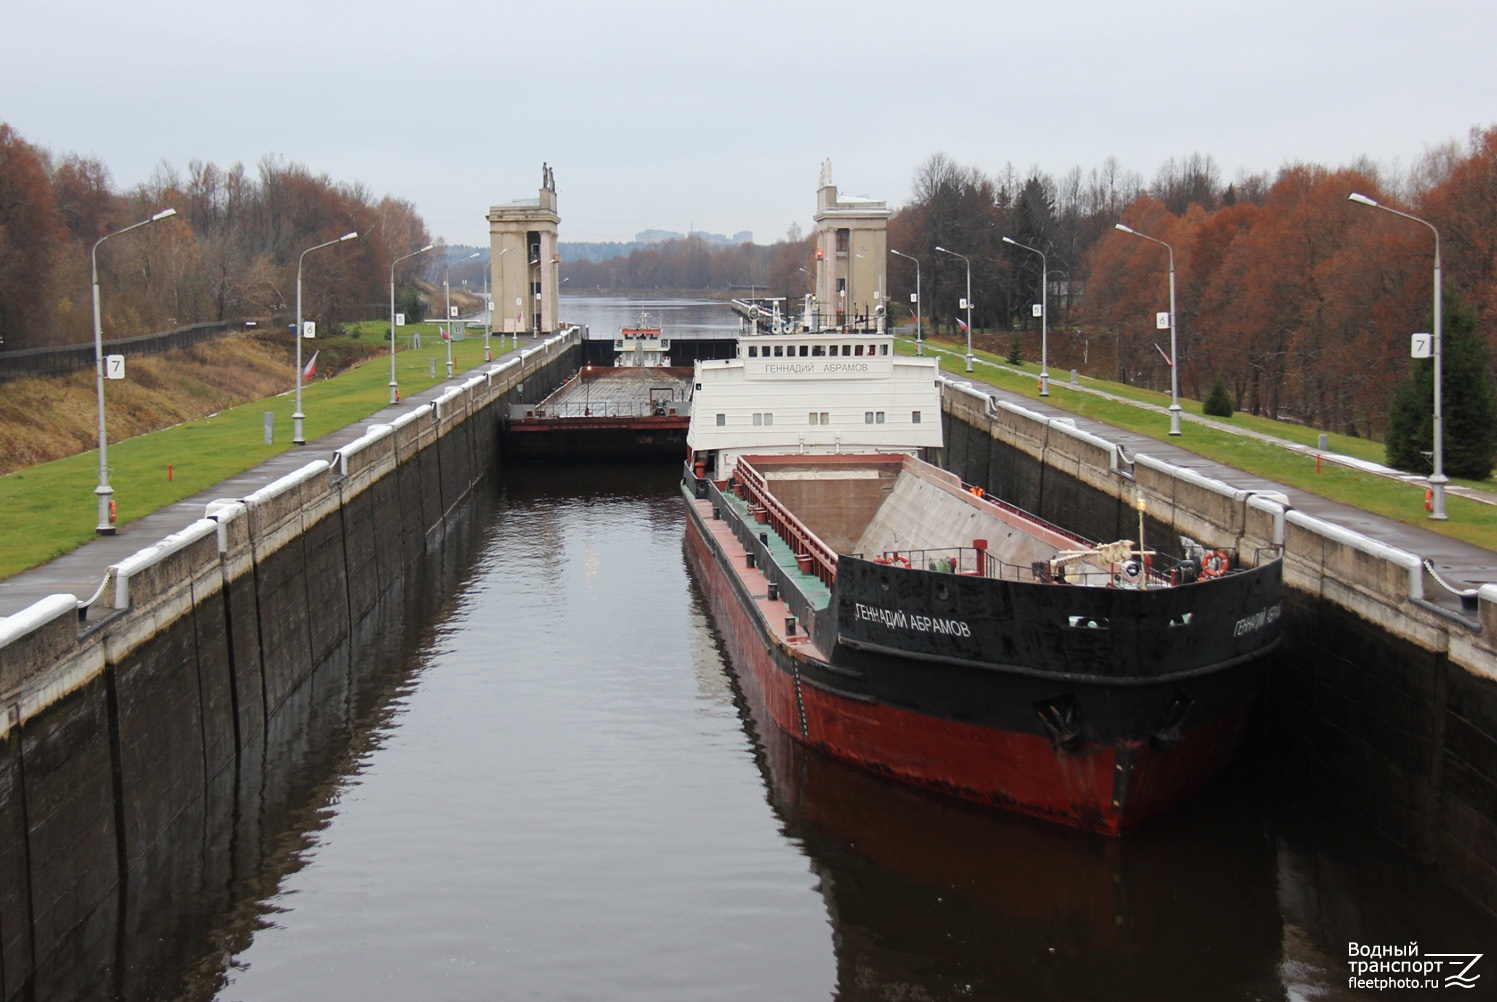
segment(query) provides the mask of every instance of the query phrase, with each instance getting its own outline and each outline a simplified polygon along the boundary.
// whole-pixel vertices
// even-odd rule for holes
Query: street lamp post
[[[434,244],[429,244],[418,250],[394,259],[391,264],[390,277],[390,404],[398,403],[398,387],[396,375],[396,361],[395,357],[396,347],[395,312],[395,266],[402,261],[433,249]]]
[[[489,288],[489,279],[492,268],[492,262],[483,270],[485,324],[484,339],[485,361],[492,362],[491,340],[493,311],[493,303]]]
[[[921,292],[920,263],[916,257],[891,248],[890,253],[912,261],[916,268],[915,312],[917,324],[917,355],[923,355],[923,341],[921,336],[922,312],[920,290]]]
[[[510,248],[506,247],[500,250],[499,254],[494,256],[490,265],[490,271],[497,264],[499,271],[494,277],[493,294],[502,298],[503,296],[505,272],[503,258]],[[501,353],[505,349],[502,326],[499,331]],[[506,305],[506,316],[503,322],[508,323],[508,308]],[[492,317],[492,304],[491,306],[491,319]]]
[[[1137,231],[1121,223],[1116,223],[1115,228],[1123,232],[1136,236],[1165,247],[1169,254],[1169,290],[1170,362],[1171,378],[1170,435],[1175,436],[1181,435],[1180,415],[1181,411],[1178,395],[1178,368],[1176,322],[1175,269],[1173,250],[1170,244]]]
[[[91,252],[91,279],[94,337],[96,356],[96,380],[98,417],[99,461],[98,485],[95,489],[98,505],[98,520],[96,531],[99,535],[113,535],[116,531],[110,512],[114,491],[108,480],[104,384],[106,369],[103,351],[100,291],[97,263],[97,251],[100,244],[110,238],[177,214],[175,208],[167,208],[142,221],[104,235],[94,243]]]
[[[1433,365],[1433,473],[1428,482],[1432,492],[1430,518],[1436,520],[1447,520],[1445,496],[1448,479],[1444,474],[1443,453],[1442,367],[1442,270],[1439,233],[1435,226],[1426,220],[1382,204],[1362,194],[1354,192],[1347,197],[1351,201],[1380,209],[1426,226],[1434,236],[1433,297],[1434,314],[1432,343]]]
[[[967,318],[966,323],[966,342],[965,371],[969,373],[973,372],[972,334],[971,329],[971,309],[972,305],[971,290],[971,275],[970,260],[967,256],[947,249],[938,245],[934,250],[963,259],[966,266],[966,289],[965,306]]]
[[[444,271],[444,292],[446,311],[447,332],[446,359],[446,374],[449,379],[454,375],[454,363],[452,353],[453,334],[452,311],[450,304],[450,274],[451,260],[446,263]],[[480,252],[475,252],[460,260],[466,261],[480,256]]]
[[[293,444],[300,445],[305,444],[304,429],[304,415],[302,405],[303,370],[302,355],[302,342],[304,334],[302,304],[302,279],[304,258],[311,252],[343,242],[356,239],[358,235],[355,230],[338,238],[304,250],[299,257],[297,280],[297,316],[295,338],[297,348],[296,355],[296,378],[295,407],[293,415]]]
[[[1038,254],[1042,262],[1042,301],[1041,306],[1042,328],[1042,351],[1039,395],[1043,397],[1048,396],[1048,381],[1049,377],[1047,356],[1048,326],[1048,271],[1046,255],[1037,249],[1023,244],[1007,236],[1002,236],[1002,241],[1019,248]],[[1173,319],[1173,303],[1171,309]]]

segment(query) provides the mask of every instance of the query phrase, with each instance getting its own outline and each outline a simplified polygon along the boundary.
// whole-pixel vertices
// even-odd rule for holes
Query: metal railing
[[[1198,557],[1176,560],[1164,554],[1153,553],[1110,564],[1103,570],[1101,556],[1084,559],[1057,569],[1052,568],[1050,561],[1016,564],[1003,561],[981,547],[949,547],[941,548],[887,551],[871,559],[876,563],[938,572],[1024,582],[1036,581],[1094,587],[1105,586],[1163,588],[1189,583],[1240,568],[1235,550],[1206,550]]]
[[[625,402],[601,400],[597,401],[571,401],[562,403],[515,405],[511,408],[511,419],[517,421],[547,419],[628,418],[657,418],[688,417],[690,413],[689,401],[674,401],[663,403],[652,403],[641,401],[629,401]]]
[[[813,573],[829,588],[834,586],[837,555],[770,493],[762,476],[750,466],[740,463],[735,469],[732,480],[737,496],[749,502],[750,513],[756,520],[769,525],[794,551],[799,568],[804,572]]]
[[[0,381],[17,378],[55,375],[93,368],[96,362],[94,345],[90,342],[63,346],[46,347],[0,352]],[[236,333],[246,329],[243,321],[207,322],[188,325],[169,331],[108,340],[102,342],[107,349],[114,349],[113,353],[137,357],[153,355],[212,341],[231,333]]]

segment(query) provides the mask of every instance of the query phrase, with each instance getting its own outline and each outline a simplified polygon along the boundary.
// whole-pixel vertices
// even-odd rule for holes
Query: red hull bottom
[[[762,705],[772,720],[793,738],[876,772],[967,799],[1110,835],[1120,835],[1193,794],[1230,761],[1243,740],[1251,707],[1248,703],[1192,728],[1171,748],[1155,747],[1147,739],[1110,746],[1084,745],[1073,749],[1057,748],[1046,736],[1008,731],[937,718],[884,704],[863,701],[820,688],[800,677],[797,647],[773,637],[740,599],[729,569],[702,536],[694,518],[688,518],[688,548],[748,699]]]

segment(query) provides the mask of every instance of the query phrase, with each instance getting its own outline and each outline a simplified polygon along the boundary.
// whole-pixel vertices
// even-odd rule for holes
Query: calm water
[[[475,507],[473,557],[455,562],[446,600],[391,658],[383,684],[287,822],[261,835],[261,870],[243,883],[247,896],[213,928],[183,999],[841,999],[1362,999],[1399,993],[1347,988],[1347,943],[1420,943],[1423,951],[1497,951],[1497,927],[1432,883],[1421,870],[1340,822],[1277,810],[1252,759],[1191,806],[1120,842],[971,808],[886,783],[797,748],[742,706],[685,563],[677,470],[585,468],[513,471]]]

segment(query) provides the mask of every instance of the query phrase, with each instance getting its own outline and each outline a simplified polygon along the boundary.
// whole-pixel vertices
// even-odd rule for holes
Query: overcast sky
[[[628,240],[645,228],[752,234],[762,244],[782,239],[792,222],[809,231],[822,160],[843,192],[906,203],[917,167],[935,152],[985,172],[1091,170],[1112,155],[1147,182],[1169,157],[1213,156],[1226,179],[1301,161],[1339,167],[1361,156],[1405,170],[1428,149],[1497,123],[1497,5],[1490,0],[1267,0],[1242,5],[1181,0],[1065,0],[1037,3],[863,0],[737,3],[573,0],[322,3],[318,0],[258,0],[253,4],[143,0],[54,5],[18,0],[4,14],[0,120],[53,155],[76,153],[103,161],[121,191],[148,179],[163,162],[184,173],[193,159],[253,169],[268,154],[414,203],[435,239],[486,244],[488,206],[535,195],[544,161],[555,169],[563,241]]]

